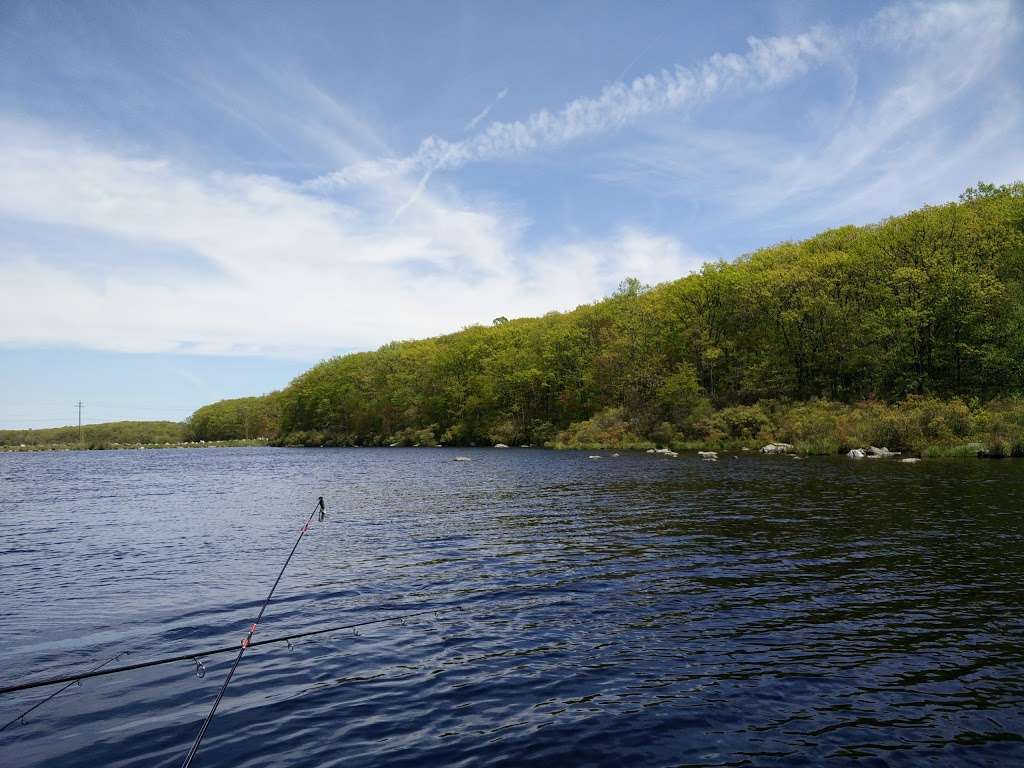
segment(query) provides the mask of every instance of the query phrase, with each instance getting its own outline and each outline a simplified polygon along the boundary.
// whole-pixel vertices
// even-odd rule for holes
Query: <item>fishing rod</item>
[[[307,532],[315,514],[319,511],[321,520],[323,520],[325,507],[323,496],[319,496],[316,505],[303,526],[299,529],[299,534],[275,581],[263,603],[256,617],[242,641],[236,657],[228,672],[208,714],[204,720],[194,741],[183,763],[181,768],[189,768],[198,752],[201,743],[234,674],[246,650],[250,647],[253,635],[256,631],[258,625],[300,542]]]
[[[299,531],[298,536],[275,581],[240,646],[213,648],[107,669],[102,669],[128,651],[120,653],[85,672],[75,675],[47,678],[0,688],[0,694],[65,683],[65,686],[28,709],[1,729],[5,729],[73,685],[85,679],[135,670],[191,659],[195,663],[197,677],[205,676],[205,667],[199,658],[216,654],[237,651],[236,656],[214,701],[181,767],[189,768],[197,754],[202,741],[245,651],[250,647],[285,642],[291,647],[290,640],[398,620],[404,623],[406,619],[432,613],[436,615],[453,610],[463,610],[460,605],[437,608],[410,613],[401,613],[381,618],[302,632],[261,641],[252,641],[253,636],[289,564],[305,534],[309,532],[313,518],[318,511],[322,522],[325,518],[325,504],[322,495]]]
[[[209,656],[238,651],[238,645],[211,648],[105,669],[100,668],[112,661],[130,652],[126,651],[81,674],[45,678],[16,684],[0,688],[0,695],[65,683],[72,684],[87,679],[111,675],[183,661],[194,661]],[[406,613],[400,613],[380,618],[291,634],[248,643],[250,648],[279,643],[288,643],[292,640],[318,635],[359,628],[392,621],[404,621],[408,619],[432,614],[436,616],[446,612],[463,610],[461,606],[456,605]],[[48,701],[52,696],[35,705],[33,709]],[[31,710],[27,711],[11,722],[16,722]],[[197,671],[203,668],[197,662]]]
[[[83,677],[95,675],[97,671],[103,668],[108,664],[129,653],[129,651],[122,651],[97,665],[83,675],[72,678],[56,679],[51,682],[45,684],[56,684],[62,682],[67,682],[64,686],[27,709],[10,721],[0,727],[0,732],[17,722],[22,721],[25,716],[54,698],[73,685],[80,682]],[[10,690],[20,690],[20,687],[17,687],[0,690],[0,693],[6,692]],[[25,687],[36,687],[31,685]]]

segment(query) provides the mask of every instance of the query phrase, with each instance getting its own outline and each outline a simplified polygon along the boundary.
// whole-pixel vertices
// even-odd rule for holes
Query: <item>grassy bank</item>
[[[821,399],[797,403],[772,400],[718,409],[705,407],[682,427],[666,421],[651,428],[622,407],[604,409],[587,420],[574,422],[535,447],[590,450],[641,450],[665,446],[677,451],[719,450],[724,451],[757,450],[769,442],[792,443],[795,452],[805,455],[835,455],[872,445],[926,458],[965,458],[986,454],[993,457],[1024,457],[1024,398],[1007,398],[986,402],[911,396],[896,402],[865,401],[849,404]],[[359,445],[431,446],[460,444],[444,440],[435,427],[416,430],[407,430]],[[355,444],[335,440],[322,431],[292,432],[271,442],[286,446],[341,446]],[[485,446],[497,441],[484,441],[473,443]]]
[[[707,411],[682,430],[667,422],[654,429],[650,439],[640,437],[640,426],[622,409],[607,409],[591,419],[571,425],[550,441],[550,447],[588,449],[627,449],[666,446],[678,451],[758,449],[769,442],[792,443],[796,452],[808,455],[832,455],[872,445],[930,458],[973,457],[982,452],[994,457],[1024,456],[1024,399],[1012,398],[996,400],[983,405],[975,401],[914,396],[892,403],[866,401],[850,404],[819,400],[800,403],[766,402]]]
[[[793,444],[795,452],[807,455],[833,455],[873,445],[927,458],[963,458],[986,454],[993,457],[1024,457],[1024,398],[1003,398],[987,402],[912,395],[892,403],[870,400],[848,403],[817,399],[801,402],[770,400],[715,409],[705,401],[694,402],[684,420],[666,421],[651,425],[644,414],[637,415],[622,407],[605,408],[589,418],[569,423],[565,429],[549,431],[546,439],[530,445],[554,449],[631,450],[665,447],[678,451],[714,450],[723,451],[757,450],[770,441]],[[188,425],[169,422],[121,422],[83,427],[83,442],[79,444],[77,427],[0,431],[0,451],[108,450],[277,445],[282,446],[380,446],[489,445],[502,440],[453,441],[435,425],[415,429],[411,428],[361,441],[340,440],[329,433],[313,430],[249,439],[193,440]]]

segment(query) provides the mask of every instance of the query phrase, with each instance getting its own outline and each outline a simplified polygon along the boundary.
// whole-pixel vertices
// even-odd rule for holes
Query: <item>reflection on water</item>
[[[400,606],[464,606],[443,618],[423,617],[248,652],[199,753],[199,765],[451,766],[456,765],[804,765],[847,761],[875,765],[1009,765],[1024,761],[1024,526],[1020,509],[1024,462],[899,463],[742,457],[712,463],[639,454],[588,462],[585,454],[519,450],[462,450],[473,462],[452,462],[453,452],[433,449],[211,450],[0,455],[0,680],[5,681],[88,666],[130,647],[129,662],[240,639],[318,495],[328,501],[328,520],[304,540],[264,619],[259,638],[374,617]],[[179,765],[231,661],[219,656],[201,681],[190,663],[86,681],[0,734],[0,765]],[[48,691],[0,697],[0,721],[5,722]]]

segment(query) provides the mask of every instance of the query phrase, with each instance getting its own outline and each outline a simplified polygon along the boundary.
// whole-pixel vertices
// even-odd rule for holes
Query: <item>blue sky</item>
[[[487,3],[56,3],[7,1],[0,10],[0,426],[44,426],[73,422],[75,400],[85,400],[87,422],[129,418],[182,418],[204,402],[276,389],[322,357],[459,329],[469,324],[570,308],[606,295],[625,275],[660,282],[768,244],[951,199],[978,178],[1000,183],[1024,177],[1022,5],[1018,2]]]

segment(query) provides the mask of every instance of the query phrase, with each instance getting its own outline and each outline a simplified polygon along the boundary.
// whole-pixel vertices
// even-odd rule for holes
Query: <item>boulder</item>
[[[495,448],[499,448],[504,449],[510,447],[507,445],[502,443],[498,443],[493,446]]]
[[[457,456],[452,459],[452,461],[461,462],[468,462],[472,460],[471,458],[464,456]]]
[[[790,444],[778,442],[772,442],[762,447],[760,451],[765,454],[782,454],[791,452],[794,450],[794,446]]]
[[[705,461],[718,461],[718,456],[717,452],[713,451],[698,451],[698,455]]]
[[[917,463],[921,461],[921,459],[917,457],[908,457],[900,460],[900,463]]]
[[[602,456],[598,455],[591,455],[587,458],[594,460],[598,460],[603,458]]]
[[[847,457],[854,459],[862,459],[866,457],[866,454],[864,450],[857,448],[851,450],[847,453]]]
[[[874,446],[869,446],[864,452],[868,457],[887,458],[901,455],[900,452],[892,452],[886,447],[879,448]]]

